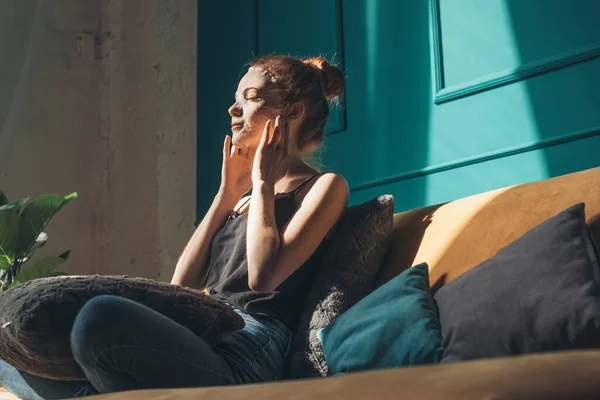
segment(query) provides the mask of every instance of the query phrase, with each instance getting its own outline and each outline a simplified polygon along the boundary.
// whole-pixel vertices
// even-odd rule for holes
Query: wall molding
[[[469,96],[526,79],[538,75],[553,71],[598,57],[600,57],[600,42],[597,42],[535,61],[524,64],[518,67],[507,69],[455,85],[446,88],[444,74],[442,40],[440,8],[439,0],[430,0],[430,5],[432,21],[432,41],[435,82],[434,104],[440,104]]]
[[[430,0],[431,20],[431,36],[432,44],[431,42],[434,77],[435,81],[433,86],[434,94],[434,100],[438,93],[445,88],[442,41],[441,32],[441,21],[439,0]]]
[[[345,50],[344,35],[343,12],[343,0],[335,0],[335,10],[336,32],[335,40],[336,42],[336,54],[339,61],[338,67],[345,73]],[[338,108],[340,117],[339,123],[326,130],[325,135],[327,136],[346,131],[347,127],[346,120],[346,92],[345,88],[343,92],[340,96],[340,100]],[[253,43],[253,57],[260,57],[259,36],[259,0],[254,0],[254,22]]]
[[[339,59],[339,67],[345,74],[345,47],[344,34],[343,11],[343,0],[336,0],[336,39],[337,55]],[[327,136],[346,131],[347,127],[346,100],[346,90],[345,87],[341,95],[338,108],[340,117],[339,122],[324,133]]]
[[[471,165],[515,155],[579,140],[590,138],[596,136],[600,136],[600,126],[588,129],[574,132],[552,138],[531,142],[516,146],[475,156],[464,158],[449,162],[401,173],[378,179],[351,185],[350,192],[355,192],[402,181],[446,171]]]

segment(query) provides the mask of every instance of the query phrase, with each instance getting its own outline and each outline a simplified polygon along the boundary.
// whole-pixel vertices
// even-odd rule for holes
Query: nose
[[[242,114],[241,107],[240,108],[238,104],[236,101],[228,110],[228,112],[231,117],[241,117]]]

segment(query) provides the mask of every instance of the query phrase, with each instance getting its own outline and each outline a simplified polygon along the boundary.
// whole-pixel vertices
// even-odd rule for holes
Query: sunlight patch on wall
[[[493,189],[525,179],[548,177],[547,161],[543,151],[536,151],[518,159],[526,160],[527,164],[521,166],[511,165],[508,160],[485,164],[512,154],[520,148],[533,145],[541,139],[535,112],[526,82],[522,81],[486,92],[434,106],[431,115],[427,170],[432,172],[429,182],[426,186],[426,203],[430,204]],[[502,0],[482,2],[471,0],[452,2],[440,0],[441,42],[443,51],[442,70],[447,86],[478,78],[505,68],[520,65],[519,48],[513,31],[507,2]],[[465,169],[442,175],[448,178],[442,179],[436,172]],[[451,176],[461,179],[449,181]],[[490,188],[490,182],[494,182],[495,186]]]

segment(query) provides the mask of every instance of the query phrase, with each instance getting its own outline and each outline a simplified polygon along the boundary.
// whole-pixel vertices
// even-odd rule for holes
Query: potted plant
[[[65,275],[64,273],[53,271],[57,266],[67,260],[70,254],[68,250],[57,256],[51,256],[40,259],[32,265],[28,262],[36,250],[44,245],[49,237],[42,231],[51,219],[66,203],[77,197],[77,193],[72,193],[66,196],[51,194],[41,196],[29,202],[30,198],[26,198],[10,203],[4,193],[0,191],[0,292],[24,282],[38,278]]]

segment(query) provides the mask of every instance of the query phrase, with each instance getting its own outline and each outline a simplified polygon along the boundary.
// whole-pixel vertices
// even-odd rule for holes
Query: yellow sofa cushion
[[[427,261],[430,269],[430,281],[434,291],[495,254],[500,249],[546,219],[579,202],[586,203],[586,218],[596,242],[600,242],[600,167],[545,180],[512,186],[442,204],[409,211],[394,215],[394,228],[389,251],[384,262],[378,285],[382,284],[411,266]]]

